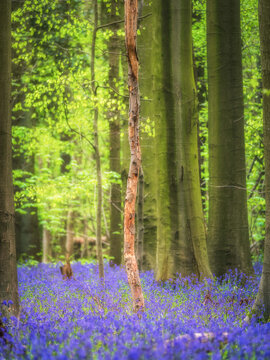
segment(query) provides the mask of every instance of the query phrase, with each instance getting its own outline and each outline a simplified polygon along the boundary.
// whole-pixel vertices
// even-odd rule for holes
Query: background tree
[[[0,302],[1,312],[6,315],[8,314],[2,302],[12,300],[13,302],[12,308],[14,313],[17,314],[19,310],[18,283],[17,280],[16,254],[15,241],[15,221],[14,202],[12,176],[11,118],[11,109],[10,105],[11,91],[11,0],[5,0],[0,2],[0,173],[1,171],[0,182],[0,272],[1,276],[0,287]]]
[[[139,21],[138,54],[140,62],[140,87],[141,99],[140,114],[141,118],[140,133],[142,156],[142,160],[143,176],[141,170],[140,175],[141,188],[143,191],[143,196],[139,190],[138,198],[142,195],[143,212],[142,214],[143,220],[141,234],[143,234],[142,257],[142,268],[145,270],[154,269],[156,265],[157,219],[157,165],[155,129],[153,98],[152,87],[153,89],[153,70],[156,60],[153,56],[152,51],[153,47],[153,26],[152,1],[144,1],[141,10],[141,14],[144,18]]]
[[[258,1],[253,0],[246,2],[241,2],[241,29],[243,68],[244,111],[245,121],[245,133],[247,180],[249,233],[252,255],[257,256],[262,249],[265,235],[265,213],[264,180],[264,159],[263,146],[262,105],[262,91],[260,50],[258,12]]]
[[[51,238],[51,234],[44,226],[43,230],[42,239],[42,262],[44,263],[48,263],[51,261],[52,255],[52,249]]]
[[[153,25],[152,56],[155,62],[152,64],[153,80],[153,88],[152,92],[156,142],[157,172],[156,178],[157,184],[156,192],[157,210],[157,245],[156,268],[156,278],[159,280],[166,280],[173,277],[177,271],[182,271],[176,266],[175,258],[179,255],[175,250],[178,246],[178,220],[177,216],[178,212],[177,195],[176,168],[175,149],[175,118],[173,112],[173,104],[171,76],[172,69],[171,60],[171,40],[173,29],[171,25],[170,3],[162,1],[157,1],[152,4],[153,14]],[[176,244],[172,252],[172,243]]]
[[[16,213],[29,212],[31,217],[37,214],[40,228],[49,233],[44,239],[51,238],[52,259],[63,259],[67,229],[67,216],[70,209],[75,215],[71,225],[74,236],[74,257],[80,257],[82,253],[96,258],[96,215],[97,185],[95,152],[90,143],[94,143],[94,108],[99,107],[99,139],[103,200],[102,243],[105,256],[110,254],[109,233],[111,213],[110,189],[120,182],[118,173],[111,170],[110,159],[112,147],[110,143],[110,124],[116,110],[121,127],[121,152],[122,169],[128,169],[129,150],[127,132],[127,89],[125,77],[126,56],[123,48],[120,52],[109,51],[108,45],[116,33],[123,45],[124,33],[120,1],[119,23],[108,26],[111,7],[111,1],[99,2],[101,22],[98,26],[98,35],[96,39],[95,68],[97,92],[93,94],[91,87],[91,54],[89,41],[92,37],[94,22],[93,2],[42,0],[37,3],[30,0],[24,0],[12,14],[13,28],[14,70],[16,74],[13,84],[13,147],[15,159],[23,155],[24,162],[32,165],[25,169],[22,161],[14,171]],[[144,174],[143,215],[141,211],[140,232],[144,237],[143,252],[143,269],[156,268],[157,235],[159,239],[159,271],[169,278],[180,271],[184,274],[183,261],[179,261],[181,250],[180,232],[184,235],[184,228],[180,228],[180,205],[184,206],[182,191],[180,162],[182,150],[177,145],[180,122],[179,69],[179,10],[172,14],[172,3],[145,1],[143,3],[138,33],[141,82],[141,140]],[[241,3],[243,37],[242,41],[247,152],[249,226],[253,249],[260,251],[264,237],[264,170],[262,146],[261,105],[261,87],[257,21],[256,0]],[[205,216],[208,217],[208,127],[206,61],[206,14],[205,9],[206,1],[194,0],[192,26],[199,105],[201,176]],[[119,80],[112,85],[117,93],[109,85],[109,55],[117,56],[121,53]],[[193,253],[191,259],[187,257],[186,273],[198,271]],[[29,126],[20,126],[21,114],[29,121]],[[125,188],[126,171],[121,188]],[[143,207],[137,205],[137,211]],[[82,251],[82,244],[86,245]]]
[[[30,256],[37,260],[41,260],[41,235],[36,207],[30,202],[26,202],[24,206],[20,210],[15,212],[16,251],[17,259]],[[12,61],[12,91],[13,95],[12,102],[12,115],[13,123],[22,130],[35,126],[35,121],[31,117],[31,111],[24,111],[24,93],[20,91],[21,83],[21,79],[25,70],[21,63],[17,63],[16,61]],[[14,145],[13,164],[13,168],[19,177],[20,184],[26,182],[29,175],[34,173],[35,159],[34,154],[30,157],[26,156],[20,145],[15,143]],[[12,12],[19,10],[24,6],[24,2],[12,1]],[[11,58],[16,59],[16,50],[13,49]],[[20,187],[15,183],[15,192],[20,191]],[[13,32],[15,27],[13,24]]]
[[[258,293],[252,309],[259,315],[263,307],[265,319],[269,319],[270,315],[270,21],[269,23],[270,15],[270,3],[265,0],[259,0],[259,16],[260,30],[261,52],[262,77],[263,93],[263,104],[264,136],[265,169],[265,189],[266,211],[266,234],[264,248],[264,253],[263,268]]]
[[[97,182],[97,200],[96,223],[96,237],[97,255],[99,270],[99,276],[101,279],[104,278],[104,269],[102,249],[102,233],[101,235],[102,207],[103,198],[102,191],[102,183],[101,164],[99,142],[98,122],[99,116],[99,109],[96,103],[94,106],[94,122],[93,126],[94,130],[94,145],[96,166]],[[94,97],[97,95],[97,87],[95,73],[95,63],[96,39],[98,27],[98,4],[97,0],[94,0],[94,25],[92,37],[91,52],[91,85],[92,93]]]
[[[120,23],[116,22],[120,20],[120,13],[122,9],[120,9],[121,3],[114,0],[110,0],[112,1],[104,3],[107,5],[105,12],[107,10],[106,23],[116,23],[109,28],[111,32],[108,42],[108,62],[109,68],[108,75],[109,95],[110,97],[107,116],[109,121],[110,133],[110,171],[115,173],[117,181],[116,181],[111,184],[110,200],[110,256],[113,258],[112,263],[119,265],[121,264],[122,256],[122,198],[120,177],[121,167],[121,161],[120,150],[121,146],[120,137],[120,116],[119,105],[121,102],[119,98],[119,88],[120,76],[119,71],[120,59],[122,37],[119,36]]]
[[[246,185],[245,143],[244,134],[243,90],[241,50],[240,15],[240,1],[234,1],[220,2],[216,0],[207,0],[207,32],[209,107],[209,208],[208,245],[209,257],[212,271],[217,275],[221,275],[230,269],[236,268],[248,274],[252,272],[249,244]]]
[[[93,16],[92,7],[75,1],[65,2],[43,0],[37,6],[30,1],[26,0],[21,9],[13,13],[14,31],[14,47],[16,55],[13,61],[25,70],[16,91],[24,93],[25,99],[22,107],[35,125],[28,129],[15,125],[13,130],[15,150],[19,148],[27,159],[34,157],[35,161],[34,172],[27,175],[26,182],[22,181],[21,170],[14,172],[17,187],[16,198],[17,211],[23,211],[26,205],[33,204],[38,210],[39,225],[51,232],[53,257],[62,256],[64,248],[62,239],[66,240],[67,220],[68,210],[72,209],[77,214],[72,228],[77,239],[81,236],[95,238],[96,228],[95,216],[97,191],[97,185],[94,154],[94,150],[87,140],[93,144],[93,109],[96,104],[99,108],[100,149],[103,175],[103,188],[105,221],[102,227],[103,236],[106,231],[105,224],[109,222],[109,194],[110,184],[115,182],[115,177],[109,169],[109,148],[107,144],[109,124],[105,121],[108,108],[104,99],[109,96],[103,74],[109,71],[103,53],[106,48],[107,32],[100,30],[96,43],[96,85],[100,85],[96,96],[91,93],[90,79],[91,77],[90,50],[89,40],[92,36],[93,22],[89,21]],[[95,257],[95,248],[90,244],[90,254]],[[86,219],[89,226],[83,226]],[[16,104],[14,112],[20,107]],[[125,110],[121,109],[121,117]]]

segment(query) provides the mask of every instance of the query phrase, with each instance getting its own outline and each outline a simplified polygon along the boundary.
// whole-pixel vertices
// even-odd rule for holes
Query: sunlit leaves
[[[121,116],[126,116],[126,107],[121,96],[124,91],[124,82],[115,83],[118,96],[112,96],[112,91],[108,86],[107,75],[108,71],[107,54],[107,41],[114,33],[109,29],[99,30],[96,45],[96,80],[97,92],[94,97],[91,90],[90,73],[91,42],[93,26],[91,3],[87,4],[73,0],[67,1],[49,0],[35,1],[25,0],[12,15],[13,27],[13,60],[15,72],[13,79],[13,132],[14,156],[24,156],[27,162],[34,158],[35,168],[32,174],[15,175],[17,207],[17,211],[21,211],[26,204],[31,203],[38,211],[39,220],[54,234],[63,231],[68,209],[72,207],[82,218],[95,215],[96,180],[93,143],[93,108],[98,105],[100,116],[99,123],[101,154],[103,173],[104,206],[107,207],[111,182],[119,182],[119,175],[108,172],[109,164],[109,150],[108,145],[109,123],[107,119],[107,113],[117,108],[121,109]],[[20,124],[21,118],[28,119],[24,125]],[[123,29],[119,30],[123,36]]]

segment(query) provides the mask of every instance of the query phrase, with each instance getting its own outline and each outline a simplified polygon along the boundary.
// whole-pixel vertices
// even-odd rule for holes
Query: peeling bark
[[[138,10],[138,4],[137,0],[126,0],[125,5],[125,36],[128,64],[129,107],[129,140],[131,156],[129,172],[127,182],[127,187],[125,203],[124,220],[124,257],[128,281],[131,289],[133,304],[133,308],[134,312],[140,311],[144,311],[144,301],[135,254],[135,212],[137,189],[138,180],[141,161],[141,152],[139,140],[139,95],[138,72],[138,61],[136,47],[137,24]]]

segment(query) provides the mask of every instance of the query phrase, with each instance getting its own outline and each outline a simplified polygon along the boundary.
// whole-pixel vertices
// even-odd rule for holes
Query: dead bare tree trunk
[[[138,0],[125,0],[125,36],[128,64],[129,107],[129,140],[131,156],[129,172],[127,182],[127,188],[125,201],[124,220],[124,257],[128,281],[131,289],[133,304],[133,308],[134,312],[140,311],[144,311],[144,300],[139,275],[134,246],[135,240],[135,214],[137,187],[141,162],[141,152],[139,140],[139,103],[138,62],[136,47],[137,24],[138,12]]]

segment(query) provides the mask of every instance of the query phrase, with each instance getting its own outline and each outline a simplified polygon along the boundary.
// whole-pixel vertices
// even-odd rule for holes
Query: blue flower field
[[[8,331],[4,339],[0,337],[0,359],[115,359],[256,359],[270,359],[270,323],[252,321],[248,324],[242,320],[250,310],[257,291],[261,267],[258,263],[255,268],[256,278],[245,278],[242,274],[232,273],[222,280],[218,279],[201,283],[194,278],[178,278],[172,283],[157,283],[152,272],[143,272],[141,276],[145,299],[146,311],[140,315],[133,314],[129,288],[124,268],[105,266],[106,279],[104,284],[99,283],[98,269],[96,264],[82,264],[78,262],[72,265],[75,279],[63,281],[57,264],[40,264],[36,266],[23,265],[18,269],[21,306],[19,321],[12,319],[13,323],[6,324]]]

